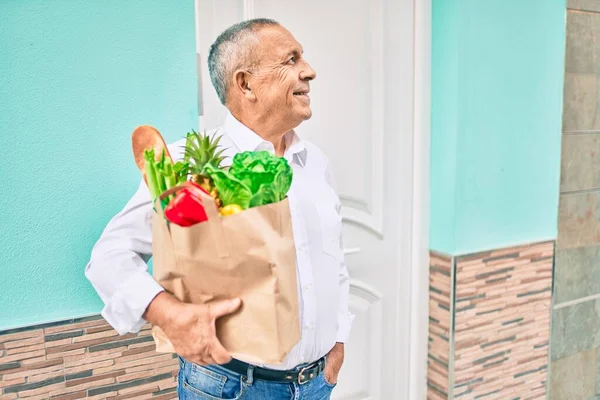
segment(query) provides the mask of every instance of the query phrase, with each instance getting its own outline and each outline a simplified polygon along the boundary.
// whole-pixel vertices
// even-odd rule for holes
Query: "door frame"
[[[413,55],[414,73],[413,149],[412,211],[411,275],[410,316],[410,370],[408,399],[426,399],[427,387],[427,370],[429,315],[429,227],[430,155],[431,119],[431,42],[432,20],[432,0],[413,0],[414,8],[414,51]]]
[[[411,77],[411,89],[401,94],[400,103],[404,111],[413,108],[411,113],[400,112],[407,119],[399,120],[395,115],[386,117],[386,121],[400,126],[402,133],[398,155],[403,167],[399,174],[401,193],[400,200],[402,211],[397,222],[402,227],[399,244],[397,248],[396,269],[407,265],[408,279],[405,273],[398,273],[395,286],[405,295],[398,296],[395,318],[398,336],[396,367],[399,378],[395,380],[395,392],[401,395],[400,400],[426,399],[427,386],[426,381],[427,372],[429,295],[429,202],[430,126],[431,58],[432,0],[387,0],[385,17],[389,24],[406,27],[403,35],[397,35],[398,31],[386,32],[383,39],[387,44],[412,49],[412,53],[407,55],[401,60],[397,59],[385,64],[387,69],[400,72],[402,78]],[[201,63],[207,61],[201,59],[197,48],[198,72],[199,128],[203,129],[203,117]],[[253,0],[241,0],[244,5],[244,19],[251,18],[253,13]],[[196,29],[198,33],[198,0],[195,0],[196,16]],[[410,330],[402,330],[409,315]]]
[[[396,330],[398,337],[396,371],[399,376],[395,381],[395,392],[401,395],[400,399],[418,400],[426,399],[427,387],[428,332],[429,312],[429,207],[431,91],[431,58],[432,0],[388,0],[386,4],[386,25],[399,27],[384,37],[386,47],[390,45],[403,49],[412,49],[412,54],[402,55],[402,59],[386,60],[387,68],[399,74],[401,79],[411,78],[412,85],[396,80],[391,72],[387,77],[402,89],[399,100],[400,105],[399,116],[390,115],[385,118],[391,126],[399,126],[400,141],[398,151],[400,163],[400,216],[397,222],[401,228],[396,260],[399,271],[395,285],[400,292],[396,306]],[[411,329],[405,330],[407,315]],[[408,354],[408,360],[402,359]]]

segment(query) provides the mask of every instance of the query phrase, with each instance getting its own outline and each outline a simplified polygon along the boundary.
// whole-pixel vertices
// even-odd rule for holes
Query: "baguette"
[[[147,179],[145,169],[145,162],[144,151],[149,149],[154,148],[155,159],[159,161],[164,149],[166,157],[172,158],[171,157],[166,144],[160,132],[154,127],[147,125],[142,125],[135,128],[132,134],[132,145],[134,157],[137,166],[141,173],[145,183],[147,184]]]

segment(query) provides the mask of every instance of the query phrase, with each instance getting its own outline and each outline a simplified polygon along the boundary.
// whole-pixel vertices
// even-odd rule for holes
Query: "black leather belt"
[[[253,366],[253,379],[257,379],[285,383],[289,383],[296,382],[302,385],[316,378],[325,368],[325,356],[317,361],[298,370],[286,371],[282,371],[269,369]],[[234,359],[230,362],[220,366],[242,375],[247,375],[250,365],[239,360]]]

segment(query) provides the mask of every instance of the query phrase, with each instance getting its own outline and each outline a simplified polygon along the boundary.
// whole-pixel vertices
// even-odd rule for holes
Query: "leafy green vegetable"
[[[254,193],[250,201],[250,206],[253,207],[268,204],[274,203],[278,201],[277,198],[276,193],[270,185],[261,185],[258,191]]]
[[[216,187],[223,206],[226,206],[232,204],[237,204],[243,209],[247,209],[250,205],[250,201],[252,194],[251,189],[226,170],[216,168],[211,164],[206,164],[204,168],[206,175],[210,177]]]
[[[167,185],[165,179],[164,169],[165,161],[165,153],[164,149],[163,149],[160,160],[159,161],[154,163],[155,173],[156,173],[157,183],[159,190],[159,195],[166,190],[167,190]]]
[[[266,151],[258,152],[244,152],[236,154],[233,159],[229,172],[251,189],[252,193],[251,206],[256,206],[278,202],[284,199],[291,185],[293,175],[292,170],[285,158],[276,156]]]
[[[231,169],[233,174],[238,170],[245,170],[249,169],[255,171],[266,171],[265,165],[274,160],[275,156],[267,151],[257,151],[253,152],[247,151],[245,152],[238,153],[233,157]]]
[[[160,186],[158,182],[159,178],[157,175],[155,164],[155,156],[154,149],[144,150],[145,167],[144,165],[146,176],[147,184],[153,201],[157,198],[160,193]]]
[[[177,185],[177,181],[172,161],[170,158],[166,158],[163,162],[162,168],[159,169],[160,174],[162,175],[165,182],[165,186],[167,190]]]
[[[278,202],[285,198],[292,182],[293,172],[286,159],[273,155],[267,151],[253,152],[248,152],[237,153],[233,158],[231,167],[227,170],[216,168],[210,163],[205,165],[204,172],[214,183],[224,206],[231,204],[239,204],[243,209]]]
[[[153,201],[165,191],[177,185],[187,178],[187,168],[184,163],[179,162],[174,166],[171,158],[166,155],[166,150],[163,149],[160,159],[156,162],[155,155],[155,150],[151,148],[144,151],[146,179],[151,196]],[[175,195],[171,195],[162,200],[163,208]]]
[[[273,184],[274,189],[277,195],[277,201],[283,200],[287,195],[292,183],[293,173],[291,168],[287,162],[284,164],[282,164],[277,167],[277,172],[276,172]]]
[[[233,170],[229,169],[230,174],[239,180],[243,183],[250,189],[253,194],[257,193],[260,189],[261,185],[265,184],[269,185],[273,181],[274,177],[273,172],[257,172],[250,170]]]
[[[177,161],[173,167],[173,171],[175,175],[177,184],[183,183],[183,182],[187,180],[189,172],[190,165],[189,162],[179,161]]]

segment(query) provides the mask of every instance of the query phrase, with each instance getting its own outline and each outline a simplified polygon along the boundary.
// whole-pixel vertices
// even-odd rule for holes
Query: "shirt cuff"
[[[142,317],[148,306],[157,295],[165,289],[158,284],[148,272],[144,270],[140,270],[134,274],[126,281],[106,304],[101,313],[105,320],[122,336],[128,332],[137,333],[146,322]]]
[[[354,319],[354,315],[349,312],[345,313],[340,313],[338,317],[338,329],[336,337],[336,342],[341,343],[347,343],[349,338],[352,325]]]

